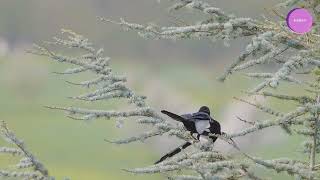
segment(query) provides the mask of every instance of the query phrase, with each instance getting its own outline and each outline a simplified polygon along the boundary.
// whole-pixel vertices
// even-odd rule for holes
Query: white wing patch
[[[210,127],[210,122],[205,120],[200,120],[202,121],[196,121],[195,124],[196,129],[199,134],[201,134],[207,129]]]

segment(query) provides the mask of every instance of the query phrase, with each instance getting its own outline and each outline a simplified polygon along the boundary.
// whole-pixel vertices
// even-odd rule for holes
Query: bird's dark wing
[[[206,121],[210,121],[211,119],[211,118],[208,114],[201,112],[195,112],[197,113],[187,114],[180,115],[180,117],[184,118],[185,121],[191,121],[193,122],[205,120]]]
[[[189,127],[192,126],[192,132],[196,133],[201,134],[207,129],[211,126],[210,125],[211,118],[207,113],[201,112],[196,112],[196,113],[180,115],[185,119],[184,123],[185,125]],[[188,126],[187,123],[191,125]],[[191,128],[186,128],[189,129],[191,130]]]
[[[192,119],[192,114],[183,114],[180,116],[189,121]]]
[[[192,119],[192,114],[185,114],[180,116],[176,114],[163,110],[161,112],[164,114],[168,115],[168,116],[177,121],[182,122],[187,130],[193,133],[197,133],[196,132],[195,124]]]
[[[217,134],[221,135],[222,134],[221,131],[221,127],[219,122],[213,119],[212,120],[210,123],[210,126],[209,131],[210,129],[210,133]],[[213,141],[214,143],[217,139],[217,138],[216,136],[210,136],[210,137]]]
[[[168,111],[164,110],[161,111],[162,113],[167,115],[173,119],[178,121],[181,122],[185,121],[185,117],[184,119],[183,117]]]
[[[186,142],[186,143],[182,145],[171,151],[162,157],[156,162],[154,163],[157,164],[163,161],[168,158],[173,156],[177,154],[182,150],[186,148],[192,144],[190,142]]]
[[[195,112],[197,113],[193,113],[191,118],[195,121],[203,121],[201,120],[210,121],[211,119],[211,118],[207,113],[201,112]]]
[[[222,135],[221,134],[221,126],[219,122],[215,120],[212,120],[210,123],[210,128],[209,128],[211,133],[218,134]]]

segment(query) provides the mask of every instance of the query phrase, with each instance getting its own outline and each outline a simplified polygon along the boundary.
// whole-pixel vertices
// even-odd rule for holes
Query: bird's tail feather
[[[186,120],[182,117],[178,115],[165,110],[160,111],[164,114],[165,114],[173,119],[178,121],[181,122],[185,121]]]
[[[182,145],[173,150],[162,157],[156,162],[154,163],[157,164],[163,161],[168,158],[173,156],[177,154],[182,150],[186,148],[192,144],[189,142],[187,142]]]

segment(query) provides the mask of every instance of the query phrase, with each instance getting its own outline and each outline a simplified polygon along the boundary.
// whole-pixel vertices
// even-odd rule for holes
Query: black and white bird
[[[197,135],[197,138],[199,141],[201,136],[207,136],[211,139],[212,139],[213,144],[217,139],[216,135],[215,137],[209,134],[217,134],[221,135],[221,128],[220,123],[213,119],[210,115],[210,109],[206,106],[202,106],[199,110],[198,112],[189,114],[178,115],[168,111],[164,110],[161,111],[162,113],[167,115],[173,119],[175,120],[183,123],[186,130],[190,132],[192,136],[195,134]],[[168,158],[173,156],[181,152],[181,150],[186,148],[192,144],[191,142],[187,142],[170,152],[165,155],[159,160],[154,164],[156,164],[161,162]]]

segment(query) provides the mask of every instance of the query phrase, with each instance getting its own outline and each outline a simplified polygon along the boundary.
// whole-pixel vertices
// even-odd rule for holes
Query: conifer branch
[[[21,157],[19,163],[15,165],[16,169],[10,170],[0,169],[0,177],[7,178],[19,178],[23,179],[42,180],[53,180],[54,178],[50,176],[49,175],[48,171],[44,165],[27,149],[23,141],[17,138],[15,134],[8,128],[6,123],[4,121],[0,121],[0,134],[2,138],[15,147],[0,147],[0,153],[8,154]]]

